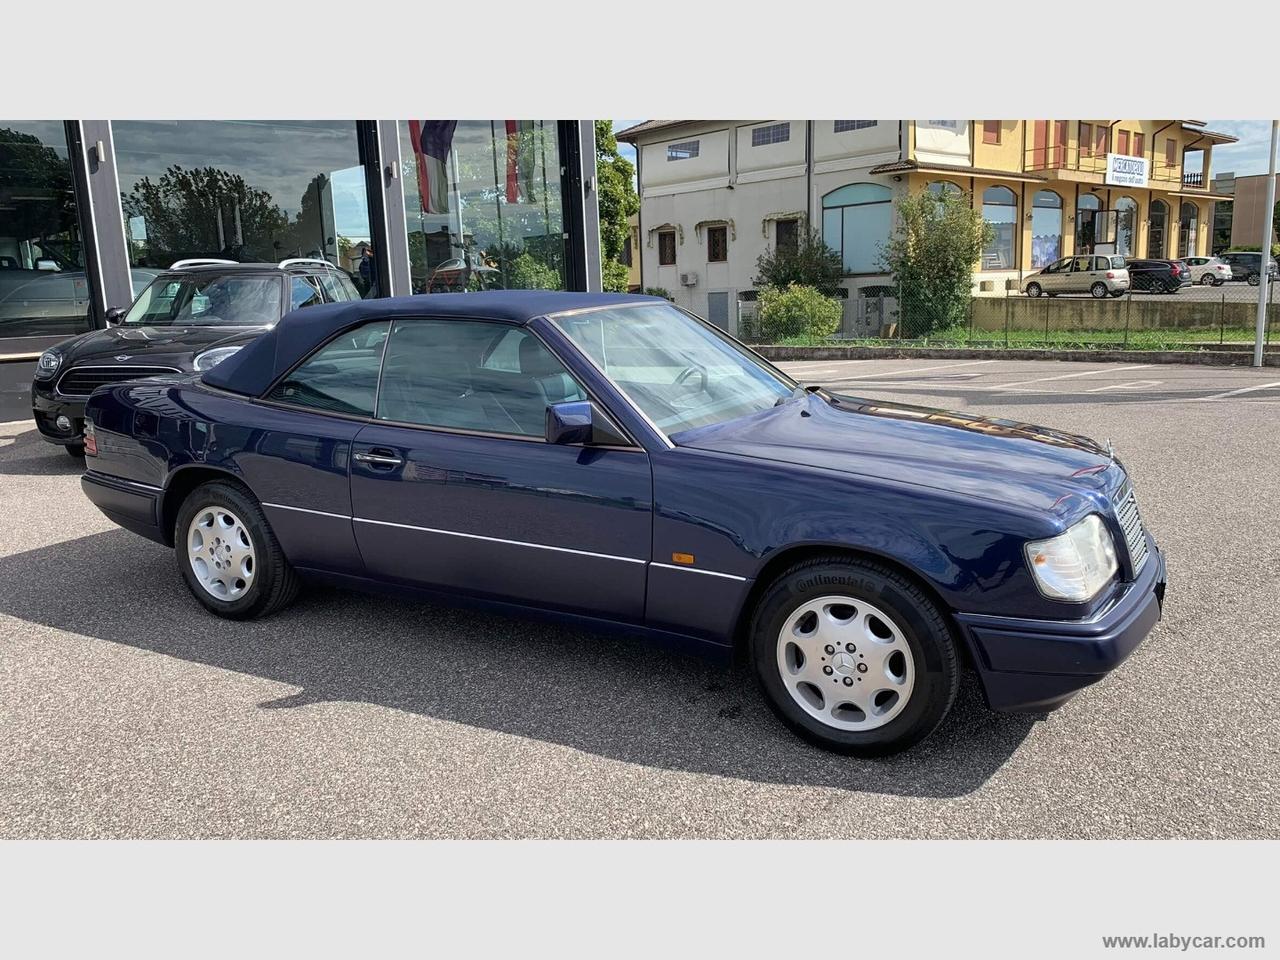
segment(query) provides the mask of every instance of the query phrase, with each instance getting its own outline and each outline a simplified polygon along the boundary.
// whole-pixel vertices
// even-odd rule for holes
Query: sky
[[[1267,153],[1270,142],[1270,120],[1210,120],[1206,122],[1207,129],[1233,135],[1239,138],[1240,143],[1218,146],[1213,149],[1213,170],[1215,174],[1233,172],[1238,176],[1253,174],[1265,174],[1268,169]],[[621,154],[634,162],[636,153],[631,145],[619,143],[619,150]],[[618,131],[639,122],[638,120],[613,120],[614,130]]]

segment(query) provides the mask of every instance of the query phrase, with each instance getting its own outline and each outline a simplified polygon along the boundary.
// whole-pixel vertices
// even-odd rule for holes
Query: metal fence
[[[1219,284],[1185,285],[1171,292],[1135,290],[1117,297],[1077,294],[1031,297],[1013,289],[996,295],[974,297],[947,318],[923,308],[908,309],[897,297],[852,297],[845,302],[840,328],[832,338],[790,338],[787,343],[843,343],[956,346],[998,348],[1127,349],[1179,350],[1194,349],[1251,350],[1254,345],[1258,287],[1242,281]],[[1268,306],[1264,336],[1268,347],[1280,348],[1280,277],[1267,284]],[[737,335],[751,343],[767,341],[760,328],[754,303],[739,302]]]

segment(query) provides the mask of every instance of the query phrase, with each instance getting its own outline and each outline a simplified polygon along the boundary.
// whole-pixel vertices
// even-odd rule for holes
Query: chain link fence
[[[1259,285],[1246,281],[1208,282],[1142,289],[1150,281],[1135,280],[1134,289],[1113,297],[1111,291],[1028,295],[1016,289],[974,297],[945,320],[926,310],[907,310],[890,289],[878,288],[879,296],[851,296],[844,303],[841,328],[828,339],[791,338],[787,344],[843,343],[994,348],[1196,350],[1253,350]],[[1264,283],[1268,299],[1265,343],[1280,350],[1280,277]],[[754,301],[738,302],[738,336],[748,342],[764,343]]]

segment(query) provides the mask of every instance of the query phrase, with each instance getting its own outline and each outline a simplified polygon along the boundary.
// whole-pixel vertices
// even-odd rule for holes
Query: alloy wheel
[[[224,507],[211,505],[196,512],[188,528],[187,540],[188,558],[196,580],[207,593],[219,600],[230,601],[238,599],[250,588],[255,572],[256,556],[252,539],[243,521],[234,513]]]
[[[785,621],[777,640],[777,666],[786,691],[800,708],[826,726],[845,731],[869,731],[886,725],[902,712],[911,696],[915,683],[915,663],[909,646],[898,624],[880,608],[850,596],[832,595],[810,600],[795,608]]]

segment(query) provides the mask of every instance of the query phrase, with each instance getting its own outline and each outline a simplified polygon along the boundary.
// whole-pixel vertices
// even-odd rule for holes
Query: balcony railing
[[[1027,148],[1024,153],[1024,171],[1065,170],[1105,175],[1107,168],[1107,154],[1090,151],[1081,151],[1077,145],[1045,145]],[[1191,186],[1202,186],[1202,173],[1181,174],[1179,165],[1169,165],[1162,156],[1148,161],[1149,180]]]

